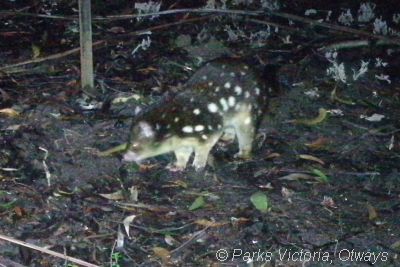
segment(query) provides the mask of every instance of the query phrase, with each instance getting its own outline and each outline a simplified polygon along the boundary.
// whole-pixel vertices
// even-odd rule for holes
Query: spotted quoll
[[[204,168],[210,151],[224,133],[227,134],[232,133],[237,137],[239,148],[238,157],[246,158],[250,156],[257,125],[267,101],[266,91],[263,84],[252,69],[245,63],[235,60],[225,60],[212,61],[206,64],[194,73],[184,86],[182,92],[161,102],[137,115],[131,129],[127,150],[124,156],[124,161],[134,161],[138,162],[144,159],[171,152],[175,153],[176,159],[175,168],[184,169],[189,161],[191,154],[195,153],[193,164],[196,170]]]

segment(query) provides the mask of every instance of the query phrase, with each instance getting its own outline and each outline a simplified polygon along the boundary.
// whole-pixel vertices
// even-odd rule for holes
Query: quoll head
[[[134,125],[131,131],[131,135],[129,139],[130,141],[128,145],[128,151],[125,153],[124,158],[125,161],[134,161],[138,162],[148,157],[146,154],[150,150],[156,146],[157,142],[155,142],[155,134],[154,130],[148,122],[144,121],[141,121]]]

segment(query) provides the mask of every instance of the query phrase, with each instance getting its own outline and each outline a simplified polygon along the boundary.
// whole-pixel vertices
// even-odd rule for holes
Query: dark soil
[[[293,31],[273,33],[263,47],[254,47],[244,37],[230,42],[224,26],[228,25],[248,33],[267,29],[265,25],[255,24],[242,17],[223,16],[152,31],[150,48],[132,55],[132,51],[146,36],[129,36],[127,32],[188,19],[181,14],[138,23],[125,21],[95,22],[94,40],[106,40],[107,44],[94,49],[96,85],[100,93],[96,100],[84,98],[79,85],[79,59],[77,55],[11,69],[1,69],[7,65],[31,59],[36,46],[43,57],[77,47],[79,34],[71,31],[72,22],[10,15],[2,17],[0,53],[0,234],[43,247],[101,266],[263,266],[400,266],[400,59],[398,46],[370,46],[339,51],[338,61],[345,64],[348,77],[360,68],[361,60],[370,62],[368,72],[357,81],[337,82],[328,76],[326,71],[331,65],[319,48],[338,41],[360,39],[343,33],[307,29],[305,24],[294,24]],[[137,107],[145,108],[166,94],[177,92],[197,67],[199,55],[207,55],[206,60],[227,55],[240,57],[254,65],[267,83],[275,84],[266,62],[278,65],[277,81],[270,99],[269,108],[258,132],[253,159],[245,161],[235,160],[237,144],[220,142],[214,149],[207,168],[200,173],[189,167],[184,172],[172,172],[166,167],[173,159],[173,155],[165,155],[147,160],[141,165],[123,163],[120,155],[101,157],[97,153],[126,142],[130,124]],[[6,266],[77,266],[62,259],[5,241],[0,240],[0,262]],[[269,210],[263,213],[252,204],[251,197],[255,192],[263,192],[269,200]],[[303,15],[306,8],[311,8],[308,0],[291,5],[287,2],[282,11]],[[71,15],[73,5],[59,1],[62,15]],[[377,57],[388,63],[386,69],[373,68]],[[354,7],[329,4],[338,16],[343,8]],[[24,6],[18,2],[0,7],[9,10]],[[383,73],[390,76],[390,83],[375,78]],[[290,34],[293,44],[283,44],[281,39]],[[125,27],[126,34],[115,33],[111,28]],[[133,13],[132,6],[127,4],[121,13]],[[227,260],[219,262],[218,255],[222,257],[226,251]],[[100,14],[106,9],[102,6],[95,6]],[[39,4],[29,12],[40,12]],[[132,215],[133,219],[129,224],[123,220]],[[380,4],[375,11],[386,10]],[[374,120],[373,114],[384,117]],[[117,103],[117,98],[129,100]],[[288,26],[287,21],[276,21]]]

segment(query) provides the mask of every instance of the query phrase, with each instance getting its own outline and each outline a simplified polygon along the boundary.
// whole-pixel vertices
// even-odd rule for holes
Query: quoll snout
[[[131,130],[129,140],[129,148],[123,159],[127,161],[140,161],[144,159],[167,153],[174,152],[176,159],[175,168],[184,169],[193,153],[195,154],[193,165],[197,170],[205,167],[208,156],[212,148],[223,135],[237,138],[239,147],[238,157],[250,157],[256,127],[266,105],[267,98],[265,89],[255,73],[249,66],[239,61],[217,60],[208,63],[195,72],[184,86],[182,92],[155,105],[143,111],[135,117]]]

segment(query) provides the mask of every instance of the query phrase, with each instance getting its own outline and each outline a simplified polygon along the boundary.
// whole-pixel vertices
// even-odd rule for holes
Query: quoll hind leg
[[[225,142],[233,142],[235,140],[236,134],[235,129],[233,128],[229,128],[225,129],[223,134],[220,139]]]
[[[247,118],[244,120],[240,120],[236,125],[235,123],[235,128],[236,134],[238,139],[239,151],[235,156],[235,157],[244,158],[246,159],[251,157],[252,148],[252,144],[254,139],[255,131],[254,123],[251,120],[248,124],[248,120]]]
[[[176,162],[171,168],[170,166],[170,170],[174,170],[178,171],[180,170],[184,170],[186,166],[188,161],[189,161],[190,157],[193,152],[193,148],[191,147],[182,147],[175,150],[174,153],[176,157]]]
[[[212,148],[217,142],[220,137],[221,137],[222,133],[218,133],[218,134],[211,136],[209,136],[207,140],[203,142],[198,144],[194,149],[195,149],[195,157],[193,163],[194,168],[195,166],[196,171],[200,171],[201,170],[206,166],[207,162],[208,156]]]

